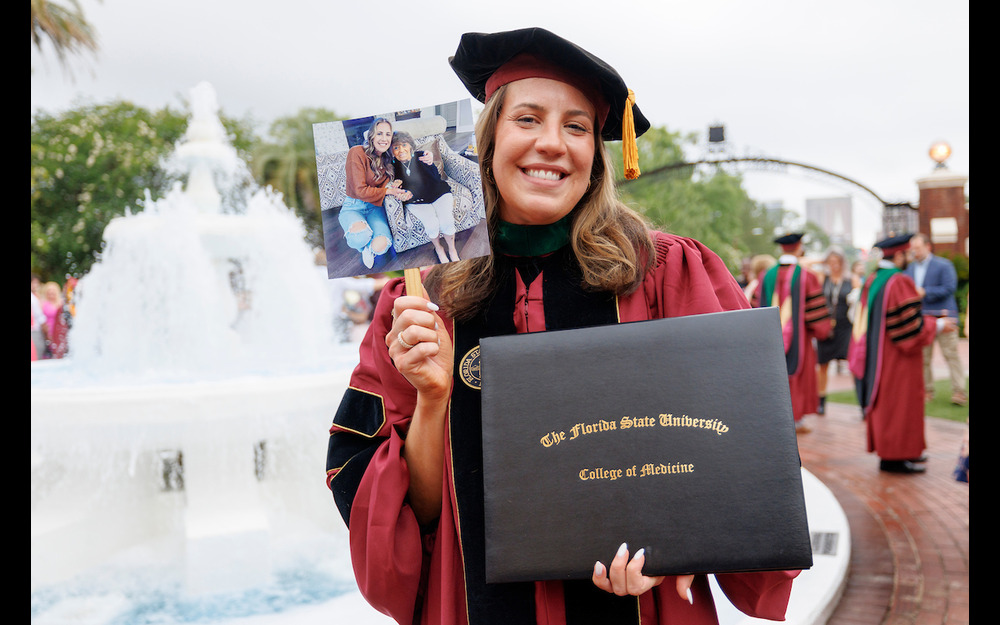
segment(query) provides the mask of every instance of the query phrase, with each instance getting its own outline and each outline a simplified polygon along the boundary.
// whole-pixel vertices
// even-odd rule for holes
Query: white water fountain
[[[33,622],[65,622],[52,616],[53,606],[73,603],[62,589],[79,587],[80,612],[105,612],[109,618],[69,618],[66,622],[147,622],[119,614],[136,608],[129,592],[152,585],[190,602],[274,584],[276,575],[304,575],[296,558],[313,558],[312,569],[327,567],[326,590],[352,580],[344,530],[323,480],[327,430],[357,355],[357,346],[334,341],[328,285],[305,242],[302,224],[271,190],[257,188],[225,136],[212,87],[204,82],[191,91],[192,118],[186,134],[168,163],[188,184],[177,183],[164,198],[154,201],[147,191],[143,211],[113,220],[105,231],[105,251],[78,288],[77,314],[70,336],[70,359],[32,363],[31,404],[31,573]]]

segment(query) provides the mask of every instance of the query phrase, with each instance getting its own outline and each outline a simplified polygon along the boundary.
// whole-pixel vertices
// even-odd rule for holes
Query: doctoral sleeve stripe
[[[327,459],[327,478],[328,484],[350,460],[370,447],[379,445],[382,439],[371,439],[362,437],[356,434],[344,431],[340,431],[330,435]]]
[[[887,325],[886,331],[889,338],[895,342],[901,341],[920,333],[923,327],[924,322],[923,317],[918,315],[905,320],[905,323],[895,324],[891,326]]]
[[[888,319],[897,316],[901,316],[909,314],[914,314],[913,310],[919,314],[921,307],[921,301],[918,299],[912,299],[900,302],[889,310],[886,315]]]
[[[386,423],[386,416],[383,399],[380,395],[362,390],[354,387],[348,387],[339,406],[331,427],[331,434],[339,430],[351,432],[370,438],[375,436]]]
[[[816,305],[808,306],[805,311],[805,319],[807,323],[812,323],[826,319],[830,317],[829,311],[824,299]]]
[[[921,316],[921,306],[919,301],[903,304],[905,305],[898,306],[887,312],[886,317],[886,323],[888,327],[904,325],[910,322],[913,318]]]
[[[342,399],[330,429],[326,466],[327,470],[326,482],[332,493],[339,511],[344,519],[345,523],[349,523],[351,509],[357,490],[371,460],[384,438],[377,436],[387,421],[383,399],[380,395],[349,386]]]
[[[923,324],[922,322],[912,329],[902,333],[894,334],[889,335],[891,340],[895,343],[901,342],[906,340],[912,337],[919,335],[922,329]]]
[[[362,479],[374,455],[380,446],[377,441],[369,441],[369,444],[358,453],[347,459],[342,465],[331,468],[328,456],[328,469],[327,482],[339,511],[345,523],[349,526],[350,520],[351,508]],[[334,438],[338,436],[331,436],[331,452],[333,447]]]
[[[924,320],[921,314],[920,301],[907,303],[892,310],[886,315],[886,332],[888,337],[895,342],[904,340],[921,332]]]

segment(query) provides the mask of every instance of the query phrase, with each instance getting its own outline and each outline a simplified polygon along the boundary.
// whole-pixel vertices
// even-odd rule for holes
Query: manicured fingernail
[[[617,556],[623,556],[627,554],[627,545],[626,543],[622,543],[617,553]]]
[[[689,604],[693,605],[693,596],[692,592],[690,588],[688,588],[687,591],[687,595],[689,603]]]
[[[602,576],[604,568],[602,563],[598,560],[595,564],[594,571],[594,575],[597,576]]]
[[[432,302],[428,302],[427,307],[432,311],[437,311],[440,309],[439,306]]]
[[[633,559],[637,559],[643,556],[644,556],[644,548],[641,548],[634,554]]]

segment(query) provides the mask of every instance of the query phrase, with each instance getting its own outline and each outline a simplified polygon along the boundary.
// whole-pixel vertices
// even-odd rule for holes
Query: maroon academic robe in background
[[[936,331],[936,318],[922,315],[921,300],[912,278],[896,269],[882,268],[869,275],[862,290],[858,316],[854,324],[848,359],[853,373],[860,381],[861,401],[866,418],[868,452],[876,452],[880,459],[889,461],[918,459],[926,448],[924,424],[923,347],[933,341]]]
[[[678,597],[673,576],[639,598],[620,598],[596,589],[589,580],[573,582],[549,581],[514,585],[481,583],[479,565],[482,557],[470,543],[477,530],[464,521],[473,506],[462,506],[466,468],[454,469],[471,443],[461,439],[462,449],[452,443],[456,424],[463,422],[456,398],[460,391],[469,392],[457,365],[445,453],[442,514],[434,527],[420,527],[407,501],[408,473],[402,449],[415,403],[415,391],[394,368],[383,340],[392,323],[390,314],[393,300],[404,293],[402,281],[393,281],[384,288],[372,324],[361,346],[361,359],[331,430],[327,480],[342,515],[348,521],[353,568],[361,591],[371,605],[402,623],[453,625],[483,622],[554,625],[633,622],[642,625],[718,625],[717,615],[707,576],[698,575],[693,586],[694,605]],[[605,297],[620,322],[747,308],[746,298],[724,264],[714,253],[693,240],[656,232],[657,263],[636,292],[623,298]],[[563,296],[563,282],[553,278],[559,268],[542,263],[539,275],[525,282],[518,271],[509,280],[510,301],[494,304],[492,310],[503,310],[512,333],[556,328],[560,314],[576,317],[576,309],[563,314],[552,311],[564,299],[591,295],[576,293]],[[719,584],[735,606],[751,616],[783,620],[795,571],[716,575]],[[633,617],[629,621],[609,620],[585,612],[573,598],[586,594],[607,596],[597,602],[623,601]],[[456,362],[472,351],[458,345],[478,345],[462,323],[445,322],[456,343]],[[516,607],[496,598],[506,585],[519,588]],[[519,616],[506,619],[496,614],[520,609]]]
[[[780,313],[785,350],[790,362],[788,374],[794,421],[799,422],[806,415],[815,413],[818,409],[819,395],[816,369],[817,365],[817,355],[814,340],[824,340],[832,333],[832,323],[819,277],[809,271],[799,268],[799,278],[793,289],[793,275],[798,266],[794,264],[774,266],[770,271],[776,278],[770,291],[766,275],[761,281],[751,300],[753,307],[778,306]]]

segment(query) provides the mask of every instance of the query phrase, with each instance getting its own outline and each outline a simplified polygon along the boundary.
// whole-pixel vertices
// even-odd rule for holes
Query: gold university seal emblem
[[[476,345],[465,354],[460,360],[458,370],[461,380],[469,387],[475,390],[481,390],[481,375],[480,346]]]

